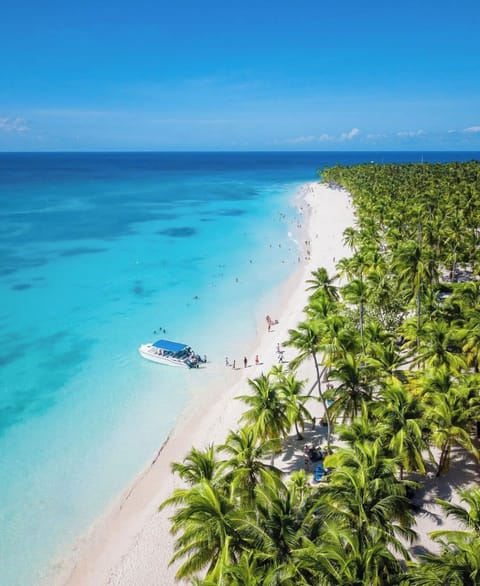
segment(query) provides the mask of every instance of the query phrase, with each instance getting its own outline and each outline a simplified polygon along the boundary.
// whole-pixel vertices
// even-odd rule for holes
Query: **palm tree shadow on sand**
[[[453,448],[452,453],[452,459],[450,468],[447,473],[439,477],[435,476],[435,465],[428,464],[426,476],[410,474],[410,479],[417,481],[423,486],[416,491],[412,499],[416,524],[414,528],[419,534],[419,541],[407,548],[413,557],[429,553],[438,553],[441,549],[439,545],[431,540],[428,534],[433,531],[460,528],[456,522],[446,517],[444,512],[435,500],[437,498],[453,502],[459,501],[458,492],[478,482],[480,467],[474,456],[459,448]]]
[[[304,447],[307,445],[320,447],[325,449],[327,440],[327,428],[317,422],[314,428],[306,429],[302,431],[303,439],[299,440],[295,433],[290,435],[282,442],[282,451],[278,458],[281,463],[280,467],[286,474],[305,469],[305,458]],[[308,473],[313,473],[315,462],[310,462]]]

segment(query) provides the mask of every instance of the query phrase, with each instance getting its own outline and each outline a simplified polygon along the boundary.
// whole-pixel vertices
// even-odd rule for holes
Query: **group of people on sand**
[[[304,467],[306,472],[310,472],[311,468],[310,469],[311,464],[315,464],[315,481],[319,481],[323,476],[330,473],[332,469],[324,468],[323,463],[325,457],[332,452],[326,449],[322,450],[319,446],[305,444],[303,449],[304,457]],[[320,475],[317,479],[317,472],[320,467],[321,471]]]
[[[270,332],[273,325],[277,325],[279,323],[277,319],[273,320],[270,316],[271,315],[267,315],[265,319],[266,319],[268,331]]]
[[[272,319],[270,315],[267,315],[265,319],[266,319],[268,331],[271,331],[272,326],[276,325],[280,322],[276,319]],[[225,367],[232,367],[232,369],[236,369],[236,362],[235,358],[231,363],[227,355],[225,359]],[[279,343],[277,345],[277,353],[279,362],[283,362],[283,355],[284,351],[280,349]],[[243,364],[244,368],[248,368],[248,358],[245,356],[243,359]],[[260,362],[258,353],[255,357],[255,365],[259,366]]]
[[[231,364],[228,357],[228,355],[225,359],[225,366],[228,367],[232,366],[232,369],[236,369],[236,362],[235,358]],[[244,368],[248,368],[248,360],[246,356],[243,358],[243,362]],[[255,365],[259,365],[260,363],[258,353],[255,357]]]

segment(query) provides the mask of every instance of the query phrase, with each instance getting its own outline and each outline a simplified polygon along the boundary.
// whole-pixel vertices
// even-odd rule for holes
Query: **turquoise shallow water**
[[[259,299],[285,279],[296,265],[297,251],[289,233],[296,222],[296,212],[291,204],[294,193],[303,182],[314,180],[317,166],[339,162],[358,162],[389,157],[393,160],[418,160],[413,154],[218,153],[126,154],[0,154],[0,528],[0,584],[29,586],[42,580],[51,564],[133,478],[159,449],[191,395],[195,372],[158,366],[141,359],[136,351],[140,343],[154,339],[159,328],[166,329],[165,337],[188,343],[215,363],[223,362],[226,350],[221,336],[228,329],[230,355],[241,355],[246,341],[255,335],[254,311]]]

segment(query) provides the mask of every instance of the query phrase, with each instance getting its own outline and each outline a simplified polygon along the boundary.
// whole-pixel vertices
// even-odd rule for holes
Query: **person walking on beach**
[[[244,363],[244,368],[247,368],[248,362],[247,356],[246,358],[245,356],[243,361]]]
[[[258,353],[255,357],[255,363],[258,367],[259,361]]]
[[[225,359],[225,365],[226,367],[230,366],[229,360],[227,356]]]
[[[232,369],[235,369],[236,367],[236,363],[235,359],[233,360]]]

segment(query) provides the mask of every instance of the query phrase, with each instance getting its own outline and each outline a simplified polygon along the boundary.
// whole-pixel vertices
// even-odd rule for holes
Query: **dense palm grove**
[[[337,166],[320,171],[324,182],[345,188],[352,194],[356,223],[343,234],[352,256],[338,261],[336,276],[319,267],[308,282],[311,296],[302,321],[285,342],[296,354],[288,367],[275,367],[267,374],[249,381],[250,391],[238,398],[246,407],[239,429],[230,433],[224,445],[191,451],[185,460],[172,466],[185,483],[161,507],[172,506],[172,531],[176,537],[177,576],[198,585],[252,586],[257,585],[480,585],[480,488],[469,489],[459,495],[460,506],[440,501],[444,514],[458,520],[458,531],[438,531],[430,536],[441,545],[440,555],[424,553],[413,560],[408,548],[416,541],[412,496],[425,474],[447,477],[452,459],[467,452],[478,458],[475,433],[480,417],[479,373],[480,345],[480,163]],[[300,438],[306,422],[312,419],[307,407],[314,399],[323,403],[325,429],[329,452],[324,464],[332,471],[315,485],[303,470],[284,475],[275,467],[275,456],[290,433]],[[296,367],[307,359],[312,363],[316,377],[313,395],[305,391],[305,382],[296,379]]]

